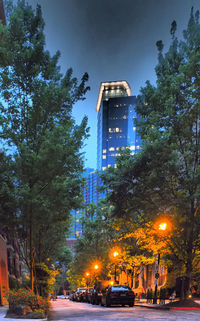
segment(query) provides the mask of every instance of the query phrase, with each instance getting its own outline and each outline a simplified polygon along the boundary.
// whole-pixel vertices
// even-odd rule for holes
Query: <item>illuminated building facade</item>
[[[134,120],[137,118],[135,108],[137,101],[135,96],[131,96],[131,91],[130,87],[126,81],[117,81],[113,82],[103,82],[100,87],[96,110],[98,113],[98,121],[97,144],[97,169],[100,171],[105,170],[111,166],[115,166],[116,157],[120,155],[119,149],[129,146],[133,155],[138,151],[141,145],[140,137],[138,136]]]

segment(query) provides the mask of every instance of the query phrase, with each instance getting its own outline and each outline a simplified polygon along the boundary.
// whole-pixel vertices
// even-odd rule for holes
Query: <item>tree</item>
[[[143,141],[143,149],[133,158],[129,155],[123,155],[118,169],[109,171],[113,177],[108,185],[111,190],[110,200],[115,206],[114,212],[117,216],[120,212],[124,218],[132,216],[136,219],[141,216],[146,221],[153,221],[158,216],[164,213],[173,219],[173,225],[174,231],[170,245],[174,258],[182,264],[183,272],[191,281],[192,270],[196,251],[199,250],[199,234],[200,220],[199,216],[200,188],[200,112],[199,97],[200,49],[199,45],[200,37],[199,12],[194,15],[192,8],[187,29],[183,33],[183,40],[178,40],[175,36],[176,25],[174,21],[171,29],[172,41],[171,46],[164,56],[162,40],[157,42],[158,52],[158,63],[156,67],[157,83],[154,87],[148,80],[145,87],[141,89],[141,94],[138,98],[139,103],[135,111],[139,114],[138,128]],[[120,167],[123,161],[124,168]]]
[[[15,193],[17,204],[15,213],[18,220],[18,231],[23,247],[23,255],[31,274],[31,285],[33,290],[33,273],[35,260],[42,262],[49,253],[45,252],[50,240],[51,251],[55,253],[57,241],[64,240],[64,235],[68,225],[70,209],[79,207],[81,199],[82,181],[80,173],[83,169],[83,159],[79,149],[83,146],[83,140],[88,137],[87,118],[83,119],[81,124],[77,126],[71,116],[72,107],[79,100],[83,100],[85,95],[89,88],[86,84],[89,75],[84,74],[79,85],[77,79],[72,77],[72,69],[68,70],[63,77],[58,66],[59,51],[52,58],[45,48],[44,25],[40,5],[35,12],[23,1],[19,1],[17,5],[12,7],[8,26],[0,25],[1,42],[0,47],[1,62],[0,63],[1,115],[0,138],[10,149],[14,165]]]
[[[13,231],[16,223],[16,209],[15,211],[16,205],[16,201],[14,195],[14,181],[12,167],[12,162],[11,157],[5,155],[4,151],[0,151],[0,183],[1,181],[0,188],[0,215],[1,229],[3,230],[7,230],[8,228]]]
[[[90,284],[94,284],[97,279],[106,279],[110,272],[110,264],[109,253],[114,242],[115,235],[109,215],[110,210],[109,209],[104,201],[102,201],[95,207],[94,205],[87,207],[87,216],[83,218],[83,235],[79,237],[75,246],[75,254],[71,265],[68,274],[69,281],[72,287],[77,287],[85,285],[87,280],[84,273],[89,272],[90,274]],[[97,261],[100,266],[98,273],[95,273],[93,266]]]

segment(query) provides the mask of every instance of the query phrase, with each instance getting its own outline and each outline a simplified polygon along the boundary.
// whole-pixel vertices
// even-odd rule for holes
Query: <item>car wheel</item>
[[[128,307],[133,307],[135,305],[132,303],[128,305],[130,306]]]

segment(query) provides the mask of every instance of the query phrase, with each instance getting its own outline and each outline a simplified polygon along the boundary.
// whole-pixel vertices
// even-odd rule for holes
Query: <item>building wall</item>
[[[117,84],[115,89],[108,91],[110,94],[102,95],[100,104],[98,110],[98,118],[97,141],[97,169],[100,171],[105,170],[111,166],[115,166],[116,159],[119,155],[119,149],[129,146],[133,155],[140,148],[141,144],[141,140],[137,133],[135,122],[138,116],[136,115],[135,108],[137,101],[136,96],[127,96],[126,92],[122,91],[117,92],[119,91]]]
[[[118,280],[120,284],[122,284],[130,286],[138,297],[142,297],[142,293],[143,294],[147,293],[148,289],[152,289],[154,292],[155,288],[155,274],[157,270],[157,266],[156,263],[145,266],[141,266],[138,274],[133,274],[133,278],[131,275],[131,271],[125,270],[120,272],[119,275]],[[167,271],[166,267],[162,266],[160,266],[159,270],[158,289],[158,290],[165,285],[167,278]],[[114,275],[113,278],[114,280]]]
[[[0,234],[0,304],[2,305],[7,304],[7,302],[4,296],[5,295],[9,289],[8,280],[8,273],[7,254],[7,248],[6,241]]]

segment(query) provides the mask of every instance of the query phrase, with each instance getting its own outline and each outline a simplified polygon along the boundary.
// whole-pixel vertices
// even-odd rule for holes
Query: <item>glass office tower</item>
[[[116,157],[119,156],[119,149],[129,146],[133,154],[139,150],[141,143],[140,137],[138,136],[134,120],[138,117],[135,112],[135,106],[137,101],[135,96],[131,96],[131,90],[129,84],[125,81],[116,81],[114,82],[107,82],[101,83],[96,110],[97,110],[98,114],[97,150],[97,169],[100,171],[115,165]]]

